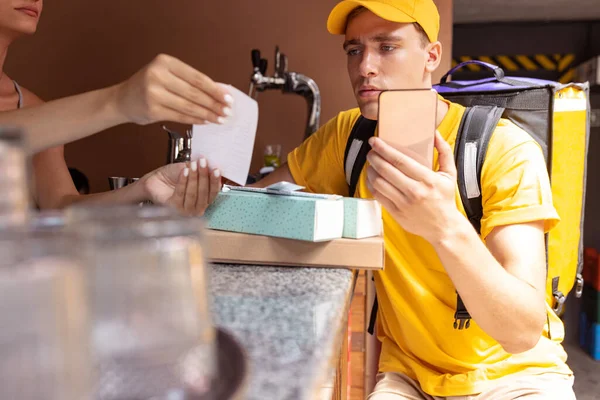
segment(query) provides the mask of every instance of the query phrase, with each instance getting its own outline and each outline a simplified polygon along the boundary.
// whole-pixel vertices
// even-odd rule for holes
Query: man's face
[[[357,102],[363,116],[369,119],[377,120],[378,96],[382,90],[391,89],[410,89],[431,87],[431,79],[430,74],[426,69],[426,64],[429,57],[427,46],[423,46],[422,36],[413,24],[405,24],[389,22],[366,10],[350,20],[347,26],[344,47],[347,54],[347,66],[350,79]]]

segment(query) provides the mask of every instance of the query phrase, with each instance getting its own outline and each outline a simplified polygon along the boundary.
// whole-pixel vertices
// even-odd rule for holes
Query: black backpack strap
[[[470,221],[479,234],[483,213],[481,191],[481,173],[486,154],[489,141],[505,109],[495,106],[473,106],[467,108],[460,125],[455,146],[455,158],[458,176],[458,186],[463,206]]]
[[[483,212],[481,192],[481,173],[490,139],[504,111],[502,107],[490,106],[473,106],[466,109],[457,136],[455,148],[455,159],[457,167],[459,193],[468,218],[478,233],[480,233]],[[353,198],[359,177],[366,160],[366,156],[371,149],[367,139],[373,136],[377,125],[377,121],[369,120],[361,116],[354,125],[347,142],[344,158],[344,164],[347,182],[349,186],[349,196]],[[471,318],[460,296],[457,293],[457,306],[454,325],[455,329],[462,329],[469,328]],[[378,301],[376,296],[371,312],[368,332],[373,335],[378,307]]]
[[[366,158],[371,148],[368,142],[369,139],[374,136],[377,124],[377,121],[368,119],[360,116],[354,125],[347,142],[344,157],[344,166],[347,183],[349,187],[349,197],[354,197],[359,178],[365,163],[366,163]],[[374,327],[378,308],[378,303],[376,295],[371,312],[368,332],[372,335],[374,331]]]
[[[373,335],[375,326],[376,318],[378,310],[378,301],[376,296],[375,296],[373,305],[371,311],[369,322],[368,330],[367,330],[370,335]]]
[[[481,173],[490,139],[504,111],[504,108],[493,106],[473,106],[467,108],[461,122],[457,136],[455,147],[455,158],[457,170],[458,187],[463,206],[469,220],[479,235],[481,230],[481,220],[483,216],[483,210],[481,190]],[[455,315],[454,329],[469,329],[471,317],[457,292],[457,307]]]
[[[347,142],[344,157],[344,167],[347,183],[349,187],[349,197],[353,197],[357,186],[360,175],[371,147],[367,141],[374,136],[377,124],[377,121],[368,119],[360,116],[354,125]]]

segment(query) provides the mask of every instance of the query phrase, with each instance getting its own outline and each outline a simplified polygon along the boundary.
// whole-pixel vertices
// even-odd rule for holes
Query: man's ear
[[[426,61],[425,68],[427,73],[432,74],[438,68],[441,62],[442,54],[442,45],[438,40],[437,42],[431,43],[427,46],[426,51]]]

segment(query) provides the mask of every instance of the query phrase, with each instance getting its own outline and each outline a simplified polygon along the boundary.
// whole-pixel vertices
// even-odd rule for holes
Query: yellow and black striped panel
[[[519,71],[553,71],[560,75],[559,82],[564,83],[569,83],[575,78],[575,70],[574,66],[575,54],[551,54],[553,55],[540,54],[536,55],[506,55],[484,56],[462,56],[454,57],[452,61],[452,68],[460,63],[471,60],[477,60],[493,64],[502,67],[507,73]],[[480,71],[481,67],[475,64],[468,64],[465,68],[471,71]]]

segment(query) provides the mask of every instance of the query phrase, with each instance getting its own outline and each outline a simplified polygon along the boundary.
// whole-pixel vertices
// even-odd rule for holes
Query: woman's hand
[[[166,55],[159,55],[150,63],[126,81],[116,86],[115,95],[115,101],[118,113],[122,115],[123,120],[143,125],[161,121],[168,121],[186,124],[223,123],[226,117],[232,115],[232,108],[233,98],[222,85],[217,84],[209,77],[173,57]]]
[[[144,190],[147,194],[148,199],[155,203],[174,207],[186,215],[203,215],[208,206],[214,201],[222,187],[220,170],[216,169],[211,170],[205,158],[201,158],[190,163],[179,163],[167,165],[149,173],[141,179]]]

